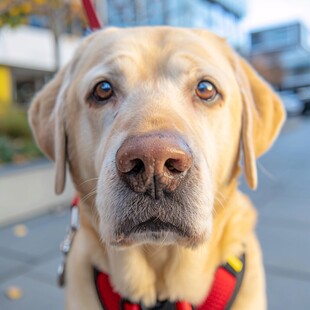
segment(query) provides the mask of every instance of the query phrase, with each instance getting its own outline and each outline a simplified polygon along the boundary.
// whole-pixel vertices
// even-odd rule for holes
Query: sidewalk
[[[279,140],[271,151],[259,161],[259,189],[255,192],[251,192],[243,185],[243,189],[249,194],[257,207],[260,215],[257,231],[263,248],[267,279],[268,302],[270,310],[282,310],[291,309],[306,310],[310,309],[310,166],[310,145],[309,141],[310,125],[310,118],[296,118],[288,121]],[[60,241],[64,238],[65,228],[69,222],[69,215],[67,210],[48,214],[25,222],[28,232],[25,237],[19,238],[14,235],[14,225],[0,230],[0,310],[48,310],[63,309],[63,291],[56,287],[56,269],[61,257],[58,249]],[[10,300],[4,295],[9,286],[17,286],[22,289],[23,297],[18,300]]]
[[[64,238],[65,228],[69,222],[69,215],[67,210],[60,213],[49,214],[45,216],[30,220],[23,223],[27,226],[28,233],[25,237],[19,238],[14,235],[13,227],[8,227],[0,231],[0,310],[42,310],[40,309],[49,310],[63,309],[64,299],[62,290],[57,287],[56,282],[56,274],[57,266],[61,258],[59,251],[59,243]],[[21,288],[24,296],[18,300],[10,300],[5,295],[8,288],[14,286]]]

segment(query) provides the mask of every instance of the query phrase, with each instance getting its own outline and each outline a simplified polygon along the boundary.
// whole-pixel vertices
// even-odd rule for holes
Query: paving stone
[[[51,284],[52,285],[56,286],[57,284],[57,269],[59,264],[62,260],[63,258],[61,254],[59,253],[56,257],[50,260],[42,262],[43,263],[38,264],[27,273],[26,275],[34,279],[38,279],[46,282]]]
[[[6,310],[56,310],[64,308],[64,292],[60,289],[55,286],[50,285],[40,281],[30,278],[26,276],[21,276],[5,282],[0,285],[0,301],[1,309]],[[5,294],[8,287],[15,286],[20,288],[23,293],[23,297],[18,300],[11,300],[7,298]]]
[[[4,281],[6,279],[13,276],[15,273],[15,275],[19,273],[23,272],[29,269],[30,268],[28,264],[15,260],[11,258],[1,257],[0,255],[0,283]]]
[[[309,263],[310,259],[310,248],[309,244],[310,236],[310,230],[296,229],[292,229],[283,227],[260,225],[257,230],[260,242],[263,250],[264,260],[266,264],[290,270],[295,270],[309,274],[309,279],[310,281],[310,267]]]
[[[21,223],[28,227],[28,233],[24,238],[19,238],[14,235],[13,228],[12,226],[1,230],[0,247],[1,252],[5,251],[6,249],[14,251],[21,254],[21,258],[23,259],[23,255],[25,256],[24,260],[29,261],[29,259],[34,260],[40,259],[45,256],[54,255],[59,252],[59,244],[64,236],[66,227],[69,223],[69,212],[65,212],[58,214],[50,214],[43,217]]]
[[[267,287],[268,309],[271,310],[290,310],[288,309],[309,310],[310,308],[310,282],[302,281],[290,278],[272,275],[273,274],[267,274]]]

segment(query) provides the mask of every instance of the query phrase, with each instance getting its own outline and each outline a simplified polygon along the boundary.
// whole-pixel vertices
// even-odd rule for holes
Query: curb
[[[54,166],[52,162],[44,160],[33,164],[34,165],[29,164],[23,167],[16,167],[2,170],[0,174],[0,226],[6,226],[12,223],[42,214],[55,209],[69,205],[71,200],[74,195],[74,189],[70,180],[67,179],[65,191],[61,196],[57,196],[54,192]]]

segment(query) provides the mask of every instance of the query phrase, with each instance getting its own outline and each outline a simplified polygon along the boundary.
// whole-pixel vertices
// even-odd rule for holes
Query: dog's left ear
[[[63,192],[65,184],[66,168],[66,139],[64,119],[64,94],[66,86],[65,83],[65,77],[68,65],[57,73],[53,80],[48,83],[35,97],[32,102],[28,113],[29,117],[29,122],[33,132],[36,141],[42,151],[51,159],[55,161],[55,193],[60,194]]]
[[[235,68],[243,102],[242,131],[242,144],[244,159],[244,165],[246,180],[251,189],[257,188],[257,180],[256,159],[267,151],[271,146],[279,133],[285,118],[285,111],[280,99],[267,83],[263,80],[245,60],[236,55]]]

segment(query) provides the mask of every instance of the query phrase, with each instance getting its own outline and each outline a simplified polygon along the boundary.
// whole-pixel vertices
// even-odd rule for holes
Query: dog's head
[[[235,54],[223,40],[205,30],[189,30],[164,27],[147,28],[113,29],[97,32],[85,39],[69,64],[35,97],[30,110],[30,120],[37,142],[43,151],[56,162],[56,192],[61,193],[64,186],[66,161],[69,166],[74,183],[82,198],[92,201],[99,216],[99,232],[105,242],[117,245],[127,245],[145,242],[176,243],[187,246],[194,246],[208,239],[212,225],[212,212],[216,199],[223,189],[231,184],[237,175],[241,148],[243,152],[246,180],[251,188],[256,188],[257,179],[255,159],[270,147],[278,133],[284,118],[284,111],[278,98],[269,87],[244,60]]]

